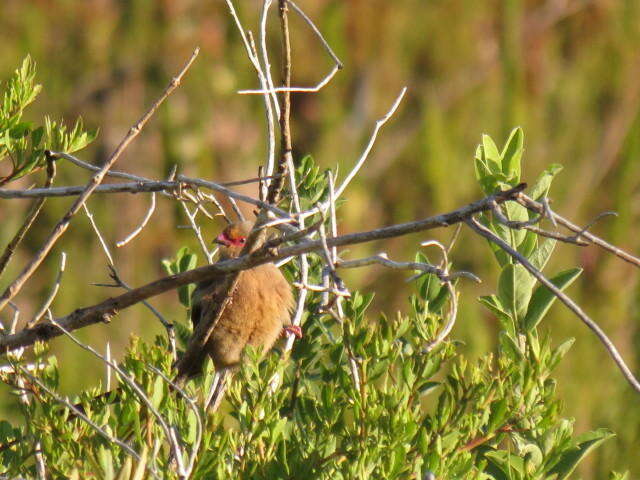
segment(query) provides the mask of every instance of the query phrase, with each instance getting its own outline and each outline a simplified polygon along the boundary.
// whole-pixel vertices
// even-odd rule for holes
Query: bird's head
[[[220,253],[222,258],[234,258],[238,256],[242,250],[246,242],[247,238],[253,227],[253,222],[248,221],[229,224],[217,237],[214,242],[220,245]]]

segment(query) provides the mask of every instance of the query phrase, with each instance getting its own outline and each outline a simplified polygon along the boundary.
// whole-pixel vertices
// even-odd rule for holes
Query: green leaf
[[[552,469],[549,470],[548,475],[557,474],[557,480],[564,480],[568,478],[575,469],[579,462],[595,448],[603,442],[613,437],[616,434],[606,429],[598,429],[598,430],[587,433],[578,437],[575,442],[575,447],[570,450],[563,453],[558,463],[554,465]]]
[[[190,253],[187,249],[180,257],[179,253],[179,272],[185,272],[195,268],[197,264],[197,255]]]
[[[530,331],[535,328],[555,301],[557,297],[544,285],[540,285],[535,291],[531,298],[523,323],[525,331]],[[572,268],[559,273],[549,281],[562,291],[570,285],[581,273],[583,269],[577,268]]]
[[[197,417],[193,410],[189,410],[187,417],[187,433],[185,439],[188,444],[193,444],[196,439],[198,427],[198,422]]]
[[[44,127],[40,126],[32,131],[31,134],[31,140],[32,146],[33,148],[37,148],[40,144],[41,141],[44,134]]]
[[[111,480],[115,478],[115,472],[113,462],[113,457],[110,449],[105,448],[104,446],[100,446],[98,450],[98,459],[101,467],[103,471],[103,478],[106,480]]]
[[[508,178],[516,183],[520,181],[521,167],[521,160],[523,152],[524,136],[522,129],[519,127],[513,129],[501,154],[502,160],[502,171]]]
[[[518,456],[514,455],[502,450],[498,451],[490,451],[485,454],[485,457],[489,460],[489,464],[493,466],[494,470],[489,469],[489,472],[498,480],[507,480],[523,478],[525,471],[524,460]],[[514,472],[518,474],[518,476],[514,476]]]
[[[428,381],[423,384],[422,384],[418,390],[418,391],[421,396],[429,394],[430,392],[441,385],[441,383],[439,382],[432,381]]]
[[[532,188],[530,192],[530,197],[537,200],[547,195],[550,187],[551,183],[556,175],[563,169],[563,166],[559,164],[551,164],[548,168],[543,171]]]
[[[486,429],[487,433],[491,433],[502,425],[508,414],[508,399],[505,397],[492,403],[490,407],[491,412],[488,423]]]
[[[503,205],[507,218],[512,221],[523,222],[529,220],[528,210],[520,204],[511,201],[503,203]],[[508,229],[509,237],[506,241],[510,242],[510,245],[516,248],[524,241],[525,237],[528,232],[524,229],[516,229],[505,227]]]
[[[538,270],[542,271],[546,265],[550,257],[553,252],[557,242],[555,239],[546,239],[534,252],[529,259],[532,265]]]
[[[517,249],[519,253],[520,253],[527,258],[529,258],[535,250],[538,244],[538,236],[534,232],[527,230],[524,239],[520,244]]]
[[[30,122],[21,122],[11,128],[9,131],[10,136],[14,139],[18,139],[23,138],[28,135],[31,131],[32,126]]]
[[[501,331],[499,337],[499,342],[501,350],[510,358],[515,362],[521,361],[524,357],[522,350],[512,335],[505,331]]]
[[[575,338],[570,338],[564,342],[554,349],[552,353],[548,363],[548,367],[550,370],[554,368],[569,350],[575,341]]]
[[[509,264],[504,267],[498,281],[498,297],[501,303],[514,319],[523,318],[527,311],[527,307],[529,303],[535,281],[534,277],[520,264]]]
[[[482,149],[483,157],[490,171],[494,174],[500,173],[502,172],[501,159],[500,153],[495,143],[489,135],[483,134],[482,137]]]
[[[482,189],[485,194],[489,194],[493,193],[496,189],[496,183],[493,177],[493,175],[486,163],[482,158],[474,158],[474,165],[476,177]],[[481,147],[479,147],[481,152]]]
[[[515,333],[513,320],[512,316],[508,313],[506,308],[502,304],[499,298],[495,295],[488,296],[481,296],[478,300],[485,306],[494,313],[504,328]]]
[[[155,380],[153,385],[151,398],[151,402],[154,408],[158,408],[163,398],[164,394],[164,384],[163,380],[161,376],[157,376]]]

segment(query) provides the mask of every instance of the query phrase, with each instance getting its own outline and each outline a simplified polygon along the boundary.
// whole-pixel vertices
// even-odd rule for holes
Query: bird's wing
[[[211,307],[210,303],[215,296],[215,293],[220,282],[218,280],[214,282],[202,282],[197,284],[191,296],[191,319],[193,327],[195,328],[202,318],[202,315],[209,311]]]

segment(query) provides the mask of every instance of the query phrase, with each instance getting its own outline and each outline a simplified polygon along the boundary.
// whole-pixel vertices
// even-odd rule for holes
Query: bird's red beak
[[[218,236],[214,241],[214,243],[225,246],[227,246],[227,247],[231,245],[231,243],[224,233],[222,233],[218,235]]]

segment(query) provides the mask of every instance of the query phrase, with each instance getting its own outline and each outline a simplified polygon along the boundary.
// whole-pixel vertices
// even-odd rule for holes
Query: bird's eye
[[[246,242],[246,238],[240,238],[239,241],[242,245],[243,244]]]

